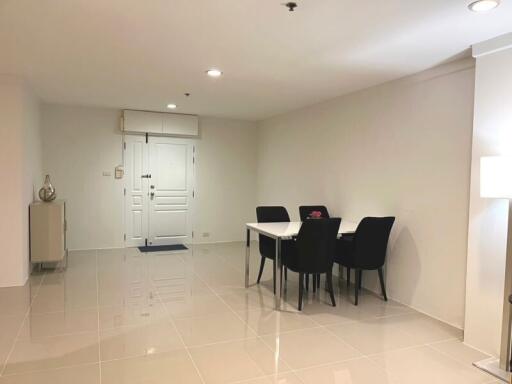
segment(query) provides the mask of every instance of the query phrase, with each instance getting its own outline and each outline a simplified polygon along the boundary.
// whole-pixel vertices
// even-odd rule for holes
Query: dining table
[[[283,240],[290,240],[298,235],[302,222],[297,221],[291,222],[252,223],[246,223],[246,238],[245,261],[245,287],[249,288],[250,256],[251,231],[270,237],[276,241],[276,250],[274,268],[274,273],[276,281],[275,304],[275,310],[281,310],[283,289],[282,286],[282,276],[281,271],[282,267],[281,250],[281,244]],[[338,238],[344,235],[353,234],[356,230],[359,223],[342,220],[338,232]]]

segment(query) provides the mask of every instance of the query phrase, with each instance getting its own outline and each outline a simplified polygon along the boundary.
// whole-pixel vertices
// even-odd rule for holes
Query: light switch
[[[106,177],[111,176],[111,172],[109,171],[103,171],[102,174],[104,176],[108,176]]]

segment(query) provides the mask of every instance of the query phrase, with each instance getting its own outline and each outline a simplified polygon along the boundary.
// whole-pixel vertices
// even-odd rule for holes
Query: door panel
[[[148,225],[148,210],[147,206],[148,194],[148,179],[141,177],[147,173],[148,161],[148,152],[145,137],[139,136],[127,136],[125,139],[126,146],[125,153],[125,174],[126,180],[125,184],[126,188],[125,203],[125,218],[126,246],[139,246],[144,245],[147,237]]]
[[[154,220],[152,221],[153,235],[155,238],[160,240],[165,239],[170,239],[178,237],[187,237],[187,210],[156,210],[154,213]]]
[[[159,143],[155,143],[151,145],[152,159],[151,166],[156,176],[157,180],[155,183],[157,190],[164,191],[186,191],[187,187],[187,154],[188,146],[185,144]]]
[[[152,176],[150,189],[149,212],[149,242],[155,245],[185,243],[191,241],[192,226],[190,218],[193,187],[193,147],[189,141],[162,137],[151,137],[149,141],[150,154],[149,159],[149,164]]]
[[[156,196],[155,199],[155,204],[162,205],[187,205],[187,197],[183,196]]]

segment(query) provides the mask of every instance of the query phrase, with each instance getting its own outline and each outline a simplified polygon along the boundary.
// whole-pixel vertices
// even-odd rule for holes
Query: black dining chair
[[[355,288],[355,305],[358,305],[358,295],[362,285],[362,276],[363,270],[377,270],[383,297],[386,302],[387,297],[382,269],[385,263],[388,242],[390,233],[395,220],[395,217],[366,217],[359,224],[354,235],[350,237],[342,237],[337,242],[337,246],[336,253],[334,257],[335,262],[347,268],[347,284],[350,285],[350,271],[354,268],[356,277]]]
[[[317,211],[321,213],[321,218],[328,218],[330,217],[326,206],[320,205],[310,205],[306,206],[299,206],[299,212],[300,218],[302,222],[310,218],[311,212]],[[313,276],[313,291],[320,287],[320,276]],[[305,278],[305,285],[307,291],[309,288],[309,274],[307,274]]]
[[[285,207],[279,206],[260,206],[256,208],[257,219],[258,223],[286,222],[290,222],[290,217]],[[265,264],[267,258],[272,260],[275,265],[276,240],[267,236],[260,234],[259,237],[259,249],[261,257],[260,269],[258,274],[257,283],[259,284],[261,279]],[[276,285],[275,266],[274,264],[273,273],[273,284],[274,294],[276,291]],[[286,248],[286,245],[291,241],[282,241],[282,249]],[[286,277],[286,270],[285,275]]]
[[[295,240],[287,247],[283,249],[282,258],[284,266],[293,271],[299,273],[299,290],[298,309],[302,311],[304,290],[304,280],[306,274],[326,274],[327,288],[329,292],[331,300],[333,306],[336,306],[334,295],[332,280],[332,275],[333,259],[336,248],[336,240],[341,221],[341,218],[332,218],[328,219],[313,219],[304,221]]]
[[[301,221],[304,221],[309,218],[311,213],[315,211],[321,212],[322,218],[328,218],[330,217],[328,211],[326,207],[322,205],[314,205],[310,206],[300,206],[299,208],[299,212]]]

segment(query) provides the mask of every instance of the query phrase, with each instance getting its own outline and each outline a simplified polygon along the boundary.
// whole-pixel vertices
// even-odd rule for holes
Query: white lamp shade
[[[512,198],[512,157],[492,156],[487,157],[482,157],[480,165],[480,196],[486,198]]]

